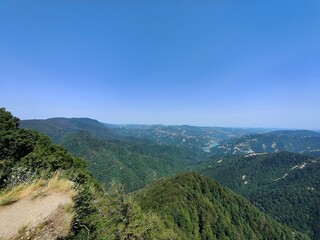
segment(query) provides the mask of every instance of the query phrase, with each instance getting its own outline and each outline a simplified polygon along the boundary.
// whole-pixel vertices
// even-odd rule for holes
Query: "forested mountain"
[[[183,239],[283,239],[307,239],[307,237],[298,233],[295,231],[276,222],[266,215],[261,212],[245,199],[225,188],[216,182],[195,173],[187,173],[181,175],[157,181],[151,184],[134,194],[134,198],[140,203],[144,211],[151,210],[159,214],[167,225],[176,230],[176,233]]]
[[[67,119],[55,118],[47,120],[38,120],[23,121],[22,127],[34,128],[51,137],[53,141],[64,147],[75,156],[81,157],[86,160],[88,167],[96,179],[107,185],[114,179],[118,180],[125,185],[126,191],[132,191],[143,187],[150,181],[188,169],[189,165],[208,159],[203,151],[196,149],[187,149],[182,147],[169,145],[158,145],[149,140],[145,140],[138,138],[141,136],[131,137],[124,137],[119,136],[97,121],[85,118],[77,119]]]
[[[222,185],[227,187],[246,197],[258,207],[272,216],[276,219],[284,223],[308,234],[314,239],[320,239],[320,220],[319,215],[320,207],[320,160],[315,158],[293,153],[281,152],[283,153],[264,154],[252,156],[245,155],[239,156],[225,156],[214,160],[210,162],[200,164],[199,168],[201,173],[220,182]]]
[[[296,171],[289,175],[281,181],[275,182],[269,186],[266,186],[249,195],[248,198],[257,206],[261,209],[268,212],[272,216],[279,221],[291,226],[300,231],[307,233],[311,238],[316,240],[320,238],[320,180],[320,162],[316,163],[318,164],[306,166],[302,171]]]
[[[187,169],[188,166],[197,162],[205,158],[200,152],[194,151],[172,146],[149,144],[144,144],[137,142],[116,141],[118,142],[106,141],[101,139],[88,132],[82,131],[78,132],[65,134],[58,143],[67,148],[69,152],[86,160],[89,168],[96,179],[101,181],[107,185],[112,179],[116,179],[126,186],[126,191],[132,191],[141,188],[151,181],[167,175],[170,175]]]
[[[218,144],[220,141],[249,134],[256,133],[266,132],[268,129],[252,128],[233,128],[211,127],[200,127],[184,125],[179,126],[151,125],[115,125],[105,124],[115,133],[121,136],[129,137],[133,137],[147,139],[159,144],[181,146],[187,148],[200,149],[210,153],[210,149]]]
[[[73,132],[84,131],[88,131],[102,138],[107,139],[113,138],[115,137],[112,131],[96,120],[91,119],[87,118],[52,118],[44,120],[23,120],[20,124],[22,128],[32,129],[40,132],[49,136],[53,141],[58,142],[62,136],[67,133]]]
[[[293,152],[298,153],[305,154],[311,156],[320,156],[320,133],[304,130],[297,130],[295,131],[277,131],[265,133],[243,136],[236,138],[220,142],[219,146],[216,146],[211,149],[212,155],[248,154],[266,152],[273,152],[275,153],[283,151]]]
[[[108,139],[116,139],[134,141],[151,142],[162,145],[170,145],[201,150],[209,153],[212,147],[217,146],[220,141],[255,133],[263,133],[271,130],[272,129],[252,128],[233,128],[211,127],[200,127],[184,125],[179,126],[151,125],[121,125],[105,124],[89,118],[51,118],[44,120],[25,120],[21,121],[21,127],[31,129],[37,130],[47,135],[56,142],[65,134],[82,130],[87,131],[101,138]]]
[[[256,189],[287,177],[296,171],[302,171],[307,166],[314,166],[318,163],[313,157],[292,153],[284,152],[279,153],[262,154],[251,156],[246,155],[226,156],[216,158],[211,161],[199,164],[200,172],[217,180],[225,186],[227,186],[237,191],[246,192],[254,191]]]

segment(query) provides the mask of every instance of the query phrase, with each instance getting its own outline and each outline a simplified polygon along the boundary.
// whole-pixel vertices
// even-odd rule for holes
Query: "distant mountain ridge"
[[[212,127],[203,127],[184,125],[136,125],[132,124],[122,125],[111,125],[107,124],[115,133],[121,136],[132,137],[136,137],[141,138],[148,139],[158,144],[173,145],[180,146],[188,148],[194,148],[202,150],[206,152],[210,152],[210,149],[215,146],[221,141],[237,137],[244,135],[255,133],[259,133],[268,131],[267,129],[257,128],[234,128]]]
[[[275,153],[283,151],[305,154],[312,156],[320,156],[320,133],[315,132],[306,130],[285,130],[287,131],[281,130],[283,131],[276,131],[272,132],[248,135],[220,142],[219,146],[216,146],[211,149],[211,153],[214,155],[228,155],[243,154],[266,153]]]
[[[75,132],[83,130],[85,131],[89,131],[97,136],[102,137],[106,139],[110,139],[115,137],[114,133],[103,124],[96,120],[88,118],[51,118],[44,120],[22,120],[20,124],[21,127],[31,129],[37,130],[47,135],[56,142],[66,133],[71,132]]]
[[[74,132],[82,130],[87,131],[101,138],[108,139],[143,141],[148,141],[163,145],[171,145],[193,149],[197,149],[209,153],[214,146],[217,146],[220,141],[255,133],[263,133],[272,129],[254,128],[234,128],[212,127],[201,127],[185,125],[139,125],[131,124],[121,125],[102,123],[96,120],[88,118],[49,118],[51,119],[39,120],[25,120],[21,121],[21,127],[31,129],[37,130],[47,135],[56,142],[66,133],[70,132]]]

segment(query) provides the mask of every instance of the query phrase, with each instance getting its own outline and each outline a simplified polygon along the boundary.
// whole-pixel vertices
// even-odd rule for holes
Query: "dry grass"
[[[33,183],[28,185],[24,184],[19,185],[8,191],[6,191],[0,194],[0,206],[4,206],[9,205],[27,196],[31,195],[33,199],[40,197],[44,197],[48,195],[50,191],[53,191],[67,193],[73,197],[76,195],[76,191],[74,189],[74,183],[68,180],[64,179],[59,179],[59,174],[57,174],[47,181],[40,179]]]
[[[60,194],[69,196],[72,198],[76,196],[77,192],[74,183],[68,180],[59,177],[58,173],[48,180],[41,179],[29,184],[22,184],[4,192],[0,193],[0,208],[14,203],[20,200],[24,201],[28,199],[27,201],[35,201],[35,205],[40,203],[36,199],[49,197],[52,194]],[[27,223],[19,227],[17,234],[11,239],[55,239],[67,236],[71,228],[72,220],[74,217],[74,202],[72,202],[61,205],[48,217],[41,223],[36,225]]]
[[[55,176],[50,179],[47,185],[48,190],[54,190],[56,191],[68,193],[72,195],[73,197],[76,193],[76,191],[74,189],[74,183],[68,180],[63,179],[59,179],[59,177],[57,173]]]
[[[0,196],[0,206],[4,206],[9,205],[17,201],[20,197],[20,195],[23,190],[23,186],[22,185],[14,188],[10,191],[2,193]]]

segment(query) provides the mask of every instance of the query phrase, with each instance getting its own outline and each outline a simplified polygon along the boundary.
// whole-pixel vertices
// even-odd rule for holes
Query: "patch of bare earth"
[[[44,192],[45,194],[35,197],[34,193],[31,193],[15,202],[9,205],[0,207],[0,239],[49,239],[57,239],[58,237],[65,236],[68,234],[73,216],[71,212],[69,211],[73,203],[72,198],[73,197],[71,193],[52,190]]]

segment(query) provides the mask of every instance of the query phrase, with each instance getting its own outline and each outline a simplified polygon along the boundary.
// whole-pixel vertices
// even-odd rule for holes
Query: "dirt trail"
[[[7,206],[0,207],[0,239],[9,239],[14,237],[18,235],[18,231],[22,229],[27,226],[30,227],[34,227],[43,222],[53,213],[58,210],[59,206],[64,205],[72,201],[70,194],[59,192],[51,191],[47,196],[43,197],[39,197],[34,199],[30,196],[25,197],[17,202]]]

